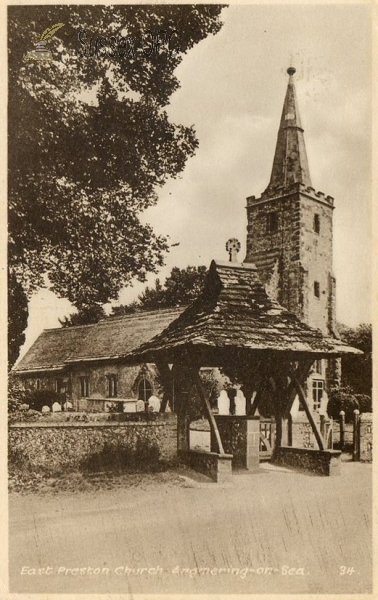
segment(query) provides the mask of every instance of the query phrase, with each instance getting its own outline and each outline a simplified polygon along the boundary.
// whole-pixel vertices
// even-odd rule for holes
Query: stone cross
[[[240,250],[241,246],[240,242],[237,239],[233,238],[227,241],[226,245],[226,249],[229,254],[229,261],[232,262],[237,262],[237,254]]]

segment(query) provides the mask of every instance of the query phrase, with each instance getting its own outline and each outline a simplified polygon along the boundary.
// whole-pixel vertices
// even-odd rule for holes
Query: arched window
[[[142,378],[139,383],[138,388],[138,400],[142,400],[146,403],[152,394],[152,386],[149,380],[145,378]]]

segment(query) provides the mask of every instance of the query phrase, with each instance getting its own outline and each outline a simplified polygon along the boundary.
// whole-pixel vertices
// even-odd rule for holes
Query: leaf
[[[40,38],[40,42],[48,39],[54,36],[57,31],[64,26],[64,23],[58,23],[46,29],[45,29]]]

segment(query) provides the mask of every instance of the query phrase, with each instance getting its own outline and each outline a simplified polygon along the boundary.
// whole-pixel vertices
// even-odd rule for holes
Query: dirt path
[[[113,489],[90,494],[86,492],[20,496],[14,493],[10,497],[10,584],[12,592],[36,593],[181,593],[371,593],[371,466],[357,463],[343,463],[342,476],[333,478],[316,477],[264,467],[254,474],[236,473],[228,487],[181,478],[180,484],[170,481],[150,484],[144,487]],[[45,569],[44,574],[33,574],[39,568]]]

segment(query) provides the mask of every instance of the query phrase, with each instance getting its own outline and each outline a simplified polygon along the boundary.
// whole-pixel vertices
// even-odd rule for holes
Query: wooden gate
[[[269,460],[272,456],[274,446],[276,425],[274,418],[260,418],[260,437],[259,454],[260,460]]]

